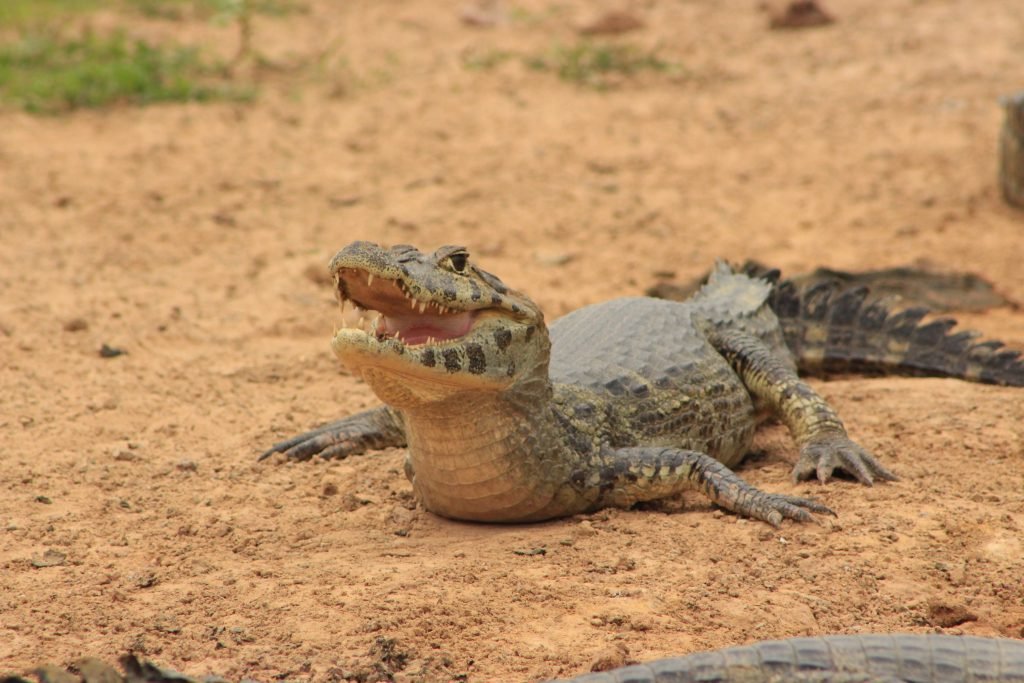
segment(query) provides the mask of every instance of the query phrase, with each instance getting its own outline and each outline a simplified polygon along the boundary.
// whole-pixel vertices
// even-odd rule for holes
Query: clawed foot
[[[283,453],[288,460],[301,461],[316,457],[327,459],[341,459],[367,451],[406,445],[405,435],[396,413],[386,407],[378,407],[358,413],[276,444],[258,457],[261,461],[277,453]]]
[[[855,477],[860,483],[871,486],[876,479],[890,481],[896,481],[898,477],[878,462],[874,456],[844,435],[836,432],[814,437],[802,447],[799,459],[793,470],[793,481],[806,480],[815,477],[824,484],[831,479],[835,470],[840,469]]]
[[[774,493],[768,493],[755,489],[751,489],[754,499],[750,501],[741,501],[737,509],[741,513],[768,523],[777,528],[781,526],[783,519],[789,519],[800,522],[809,522],[820,523],[810,512],[836,516],[834,511],[813,499]]]
[[[304,433],[273,445],[258,457],[261,461],[277,453],[282,453],[288,460],[297,461],[304,461],[316,456],[326,459],[343,459],[357,450],[353,441],[350,426],[347,420],[341,420]]]

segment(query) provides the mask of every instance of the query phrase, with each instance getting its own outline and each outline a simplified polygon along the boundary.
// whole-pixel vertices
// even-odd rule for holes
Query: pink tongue
[[[466,312],[454,315],[443,315],[435,316],[423,314],[397,315],[390,315],[383,318],[383,331],[386,336],[394,336],[397,331],[399,337],[403,342],[413,345],[425,343],[431,338],[438,341],[455,339],[463,336],[471,329],[473,317],[471,313]]]

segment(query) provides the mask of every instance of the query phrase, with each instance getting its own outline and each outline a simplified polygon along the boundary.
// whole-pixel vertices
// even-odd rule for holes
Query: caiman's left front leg
[[[847,471],[864,484],[871,485],[875,479],[896,480],[896,476],[882,465],[867,451],[850,439],[839,416],[812,388],[800,379],[793,368],[782,362],[759,338],[734,330],[708,331],[709,342],[728,360],[758,404],[765,406],[786,425],[800,449],[800,457],[793,470],[794,480],[807,479],[815,475],[822,482],[828,481],[837,467]]]

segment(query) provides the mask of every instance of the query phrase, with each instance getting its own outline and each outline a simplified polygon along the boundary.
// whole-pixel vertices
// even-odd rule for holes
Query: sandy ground
[[[523,0],[504,24],[488,29],[461,25],[457,3],[356,1],[313,3],[309,13],[256,21],[261,50],[280,63],[325,54],[319,74],[279,72],[255,105],[167,106],[34,118],[8,110],[0,119],[0,672],[134,650],[181,670],[238,677],[307,679],[529,681],[587,671],[599,659],[631,661],[773,637],[840,632],[929,631],[1024,637],[1024,402],[1021,391],[933,379],[845,379],[814,384],[840,410],[853,436],[903,476],[900,482],[867,488],[847,482],[793,485],[787,478],[795,449],[781,427],[765,428],[743,475],[763,489],[817,496],[840,513],[824,526],[786,524],[779,530],[716,511],[697,495],[662,510],[614,511],[537,525],[500,527],[449,522],[415,508],[398,449],[331,463],[255,463],[257,453],[278,439],[375,403],[370,391],[340,370],[327,345],[338,312],[322,273],[332,252],[352,240],[469,245],[479,263],[534,296],[552,318],[586,303],[643,291],[664,271],[692,278],[718,257],[755,258],[795,273],[819,265],[855,269],[912,264],[978,272],[1012,301],[1024,302],[1024,215],[1002,204],[995,184],[998,96],[1020,89],[1024,26],[1017,3],[1004,0],[835,2],[836,25],[800,31],[768,31],[768,17],[753,1],[647,0],[630,5],[648,26],[619,40],[658,52],[677,67],[628,80],[607,91],[576,87],[509,57],[488,70],[463,65],[484,54],[542,55],[576,41],[574,27],[612,4]],[[1005,308],[960,319],[1018,347],[1024,346],[1024,314]],[[139,21],[138,31],[233,37],[222,27]],[[103,343],[128,352],[114,359],[98,355]]]

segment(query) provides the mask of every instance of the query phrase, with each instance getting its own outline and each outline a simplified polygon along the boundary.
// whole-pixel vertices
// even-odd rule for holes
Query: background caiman
[[[792,682],[815,683],[971,683],[977,681],[992,683],[1024,683],[1024,641],[1008,639],[936,634],[864,634],[797,638],[761,642],[714,651],[697,653],[580,676],[563,683],[775,683]],[[214,676],[196,678],[165,669],[132,655],[121,657],[123,674],[101,661],[87,658],[75,665],[78,676],[57,666],[43,666],[33,673],[39,683],[228,683],[225,679]],[[18,676],[0,677],[0,683],[29,683],[28,679]]]
[[[291,459],[344,457],[372,449],[408,446],[406,471],[424,508],[450,518],[494,522],[534,521],[668,497],[688,488],[700,489],[721,507],[777,525],[785,518],[804,521],[831,510],[810,499],[758,491],[729,470],[749,451],[758,421],[773,415],[787,426],[800,450],[793,478],[827,481],[838,468],[865,484],[896,477],[869,453],[849,439],[839,415],[796,373],[851,370],[947,376],[1024,387],[1024,368],[1016,352],[1000,350],[1000,342],[975,343],[975,332],[950,333],[952,320],[921,323],[926,312],[917,308],[893,314],[880,303],[865,303],[864,289],[841,291],[823,285],[801,292],[791,285],[733,272],[725,263],[716,266],[707,284],[685,303],[643,297],[618,299],[578,309],[546,327],[541,311],[530,299],[471,263],[466,248],[447,245],[428,255],[407,244],[386,249],[370,242],[356,242],[341,250],[329,263],[343,311],[355,309],[331,344],[351,373],[362,378],[385,404],[274,445],[262,458],[279,452]]]

